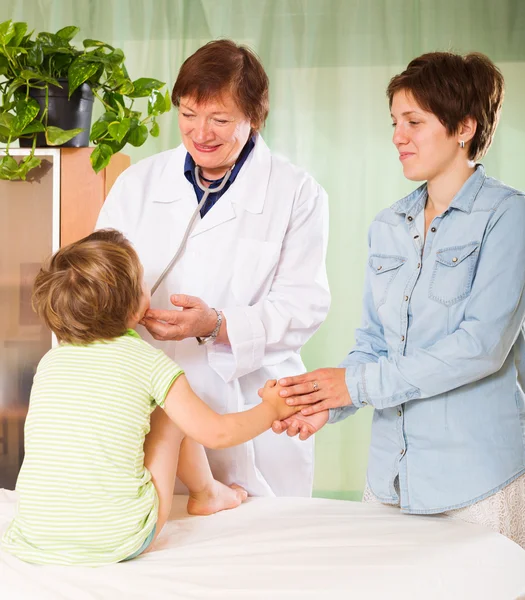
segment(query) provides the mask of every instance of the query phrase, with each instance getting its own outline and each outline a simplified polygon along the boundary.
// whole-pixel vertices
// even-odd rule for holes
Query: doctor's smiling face
[[[212,179],[220,178],[235,162],[249,138],[252,127],[249,120],[237,105],[229,92],[224,92],[221,96],[206,102],[198,103],[190,96],[185,96],[180,99],[178,121],[183,143],[185,147],[197,165],[201,167],[203,176]]]

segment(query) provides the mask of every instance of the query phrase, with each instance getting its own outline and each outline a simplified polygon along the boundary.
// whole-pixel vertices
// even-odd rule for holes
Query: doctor
[[[259,134],[268,113],[268,78],[258,58],[249,49],[224,39],[206,44],[182,64],[171,99],[179,111],[178,121],[183,145],[143,160],[122,173],[108,196],[97,222],[97,228],[113,227],[122,231],[133,243],[144,266],[146,284],[155,287],[151,307],[143,323],[156,344],[183,367],[193,388],[212,408],[221,413],[241,411],[260,401],[256,392],[267,380],[305,371],[299,352],[304,343],[312,336],[327,315],[330,299],[325,267],[328,226],[327,194],[307,172],[272,154]],[[214,477],[227,484],[236,483],[246,488],[251,496],[311,496],[314,456],[313,440],[309,444],[269,431],[248,443],[234,448],[207,452]],[[181,254],[160,282],[159,278],[180,249]],[[208,187],[208,195],[199,211],[195,210]],[[192,228],[189,224],[195,212],[197,218]]]

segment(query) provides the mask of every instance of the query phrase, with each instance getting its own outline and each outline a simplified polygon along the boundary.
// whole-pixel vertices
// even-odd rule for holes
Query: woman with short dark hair
[[[96,228],[111,227],[122,230],[134,245],[145,268],[145,283],[159,289],[153,294],[152,308],[142,322],[158,347],[182,365],[196,393],[219,413],[238,412],[258,403],[257,390],[267,380],[305,371],[299,352],[327,315],[330,299],[325,267],[328,226],[327,194],[305,171],[272,154],[259,134],[268,114],[268,76],[254,52],[227,39],[207,43],[182,64],[171,98],[177,109],[182,146],[134,164],[117,180],[101,212]],[[233,448],[209,451],[210,464],[215,477],[225,484],[238,483],[252,495],[310,496],[313,482],[313,442],[306,446],[293,439],[280,438],[269,431],[250,442]]]
[[[493,528],[525,547],[525,195],[486,175],[482,164],[476,164],[488,151],[498,122],[504,91],[503,76],[492,62],[482,54],[459,55],[437,52],[414,59],[404,72],[392,79],[387,90],[394,130],[393,139],[406,178],[427,183],[378,214],[369,230],[369,261],[365,284],[362,325],[356,332],[356,344],[338,369],[323,369],[281,381],[290,404],[314,403],[300,417],[274,424],[274,430],[306,439],[328,421],[336,422],[369,404],[374,410],[365,500],[400,506],[403,512],[414,514],[444,513]]]

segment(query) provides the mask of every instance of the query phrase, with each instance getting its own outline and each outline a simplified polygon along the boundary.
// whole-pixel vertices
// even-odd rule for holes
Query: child
[[[218,415],[194,394],[181,368],[159,350],[149,345],[133,330],[149,306],[150,296],[142,281],[143,271],[137,255],[125,237],[115,230],[101,230],[58,251],[39,272],[33,289],[33,306],[61,342],[41,359],[35,376],[25,428],[25,459],[16,485],[19,496],[18,513],[3,537],[3,548],[27,562],[43,564],[71,564],[97,566],[133,558],[144,552],[162,530],[170,511],[175,478],[179,477],[189,489],[188,513],[202,516],[238,506],[248,496],[245,490],[233,484],[230,488],[213,479],[203,447],[222,448],[244,443],[268,429],[274,420],[283,420],[302,408],[288,406],[279,397],[276,382],[268,382],[261,404],[243,413]]]

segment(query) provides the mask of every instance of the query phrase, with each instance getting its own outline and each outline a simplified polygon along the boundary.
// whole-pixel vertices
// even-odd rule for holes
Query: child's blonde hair
[[[39,272],[34,283],[32,301],[33,308],[55,334],[60,342],[79,344],[87,344],[97,340],[111,339],[124,334],[130,319],[139,309],[142,292],[143,269],[136,252],[123,234],[113,229],[98,230],[86,237],[61,249],[48,259]]]

